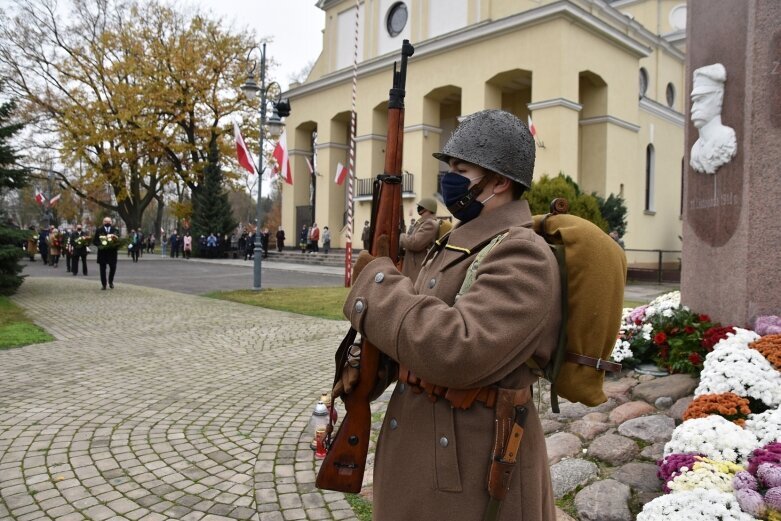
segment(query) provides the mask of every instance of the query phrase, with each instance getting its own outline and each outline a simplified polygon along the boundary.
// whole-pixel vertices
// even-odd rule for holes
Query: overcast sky
[[[322,32],[325,22],[325,13],[315,6],[317,0],[193,0],[184,5],[199,5],[219,16],[223,17],[237,28],[249,28],[255,30],[259,37],[269,37],[274,39],[267,46],[267,57],[273,58],[279,66],[270,73],[286,90],[289,82],[289,75],[297,73],[309,63],[317,59],[322,49]]]
[[[272,58],[278,64],[271,72],[272,77],[286,89],[289,83],[289,76],[302,70],[307,64],[316,60],[322,49],[322,32],[325,22],[325,13],[315,6],[317,0],[161,0],[170,4],[179,5],[184,11],[189,6],[198,5],[220,17],[237,29],[246,28],[253,29],[259,38],[268,37],[273,40],[267,45],[267,57]],[[0,0],[0,8],[11,5],[11,0]],[[69,0],[59,0],[61,5],[67,5]]]

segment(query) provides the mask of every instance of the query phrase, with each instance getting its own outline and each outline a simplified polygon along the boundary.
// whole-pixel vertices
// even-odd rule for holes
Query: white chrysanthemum
[[[750,330],[735,327],[735,333],[727,333],[727,337],[719,341],[714,347],[714,351],[729,347],[744,348],[748,349],[748,345],[761,337],[758,334]]]
[[[752,451],[759,447],[759,442],[754,434],[745,430],[717,414],[706,417],[687,420],[673,431],[672,439],[665,445],[664,452],[665,457],[673,453],[701,453],[711,459],[742,463],[746,460]]]
[[[781,375],[762,354],[753,349],[747,349],[736,344],[724,346],[710,353],[706,357],[700,377],[700,383],[695,390],[695,397],[704,394],[716,394],[731,392],[739,396],[753,398],[761,401],[770,407],[778,407],[781,403]]]
[[[733,494],[714,490],[697,489],[691,491],[681,492],[660,496],[645,505],[642,512],[638,514],[637,521],[712,521],[718,519],[722,521],[753,521],[754,517],[741,511],[739,504]]]
[[[753,433],[758,438],[760,447],[775,441],[781,442],[781,408],[776,408],[764,412],[760,414],[750,414],[745,423],[745,429]]]
[[[619,339],[617,340],[611,355],[611,359],[616,362],[620,362],[626,358],[631,358],[633,354],[629,342]]]

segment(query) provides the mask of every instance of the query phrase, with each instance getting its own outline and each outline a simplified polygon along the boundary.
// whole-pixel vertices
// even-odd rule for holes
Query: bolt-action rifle
[[[360,491],[367,457],[371,423],[370,402],[378,396],[395,376],[397,368],[394,362],[366,340],[355,342],[356,332],[352,327],[336,352],[336,373],[333,386],[341,380],[343,370],[348,363],[359,368],[358,382],[350,392],[341,396],[346,408],[346,413],[336,434],[332,437],[333,425],[329,425],[326,436],[327,455],[324,459],[316,480],[316,487],[324,489],[356,493]],[[384,173],[377,176],[373,186],[370,253],[377,256],[379,252],[379,238],[384,235],[388,237],[388,254],[396,263],[397,259],[401,217],[402,165],[404,129],[404,106],[407,60],[415,52],[408,40],[403,40],[401,62],[398,71],[394,62],[393,86],[390,91],[388,109],[388,127],[386,143]]]

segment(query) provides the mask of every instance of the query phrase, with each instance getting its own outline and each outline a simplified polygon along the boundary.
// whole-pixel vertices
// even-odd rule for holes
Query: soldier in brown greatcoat
[[[420,217],[412,227],[410,232],[400,235],[400,247],[405,249],[402,273],[407,276],[414,282],[417,278],[422,266],[423,261],[431,246],[437,238],[438,230],[438,222],[435,216],[437,209],[437,201],[432,198],[423,198],[418,202],[417,211]]]
[[[547,243],[533,232],[529,205],[519,197],[530,187],[534,162],[534,142],[525,124],[507,112],[489,109],[464,118],[437,158],[447,162],[452,170],[442,179],[442,193],[447,207],[459,221],[443,245],[432,248],[416,282],[398,273],[389,257],[376,258],[363,251],[344,310],[352,325],[375,346],[400,364],[400,375],[388,407],[377,446],[374,477],[374,520],[473,521],[482,519],[490,501],[487,480],[497,437],[494,427],[500,408],[491,402],[492,392],[510,394],[529,411],[518,455],[497,520],[551,521],[556,518],[543,432],[529,389],[538,379],[525,364],[531,357],[542,366],[554,352],[560,320],[560,289],[557,263]],[[504,238],[479,262],[475,280],[467,292],[456,298],[468,270],[482,246],[506,231]],[[467,409],[448,398],[447,390],[481,389]]]

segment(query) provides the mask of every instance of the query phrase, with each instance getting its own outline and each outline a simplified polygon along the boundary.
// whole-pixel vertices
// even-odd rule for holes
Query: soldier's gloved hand
[[[335,399],[339,397],[351,393],[358,381],[360,372],[359,368],[353,367],[347,364],[343,369],[341,378],[334,387],[332,391],[332,398]]]
[[[365,266],[377,257],[372,255],[367,250],[362,250],[353,268],[352,276],[352,280],[355,281]],[[388,235],[381,235],[377,240],[377,249],[378,257],[387,256],[389,255],[389,239]]]
[[[343,395],[349,394],[354,388],[359,380],[360,374],[360,369],[362,342],[355,342],[348,348],[347,356],[340,378],[332,390],[332,397],[336,398]]]

